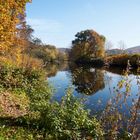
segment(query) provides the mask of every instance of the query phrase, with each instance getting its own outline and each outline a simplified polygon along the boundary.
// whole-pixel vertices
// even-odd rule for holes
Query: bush
[[[36,131],[32,131],[19,127],[14,127],[0,126],[0,140],[31,140],[40,139],[38,138],[42,139],[42,137],[38,134],[36,134]]]
[[[53,63],[55,62],[64,61],[68,59],[67,53],[65,52],[58,51],[60,50],[55,48],[57,47],[50,45],[43,45],[37,46],[33,45],[35,46],[30,46],[30,48],[29,48],[24,52],[27,54],[33,57],[34,58],[36,58],[42,60],[44,63],[49,62],[47,63],[52,62],[50,63],[54,62]]]
[[[106,58],[107,63],[109,63],[109,65],[119,66],[126,67],[128,63],[128,59],[130,64],[130,65],[134,67],[138,67],[139,63],[140,64],[139,60],[140,62],[140,55],[138,54],[133,55],[125,54],[122,54],[118,55],[114,55]]]
[[[29,56],[29,55],[22,54],[20,57],[20,60],[14,59],[14,57],[12,56],[0,56],[0,65],[11,66],[11,67],[15,66],[16,67],[20,67],[34,69],[40,69],[38,70],[42,69],[43,65],[43,61],[40,60]]]
[[[52,91],[47,81],[46,80],[46,74],[43,70],[39,69],[35,69],[31,67],[26,67],[16,66],[11,63],[8,63],[0,62],[0,90],[1,98],[3,98],[4,97],[6,104],[5,103],[3,109],[4,111],[3,112],[11,106],[11,108],[15,113],[15,115],[9,112],[8,115],[14,117],[22,115],[22,114],[27,114],[27,108],[24,109],[24,113],[21,112],[21,109],[16,109],[20,107],[23,105],[21,98],[24,97],[23,100],[25,99],[25,103],[28,102],[28,106],[32,109],[32,105],[34,102],[34,107],[36,101],[40,100],[40,96],[44,96],[45,100],[44,102],[50,98]],[[2,103],[4,102],[0,102],[0,106]]]
[[[68,90],[66,96],[62,99],[60,103],[56,102],[52,102],[51,97],[52,89],[46,81],[45,76],[45,72],[40,69],[32,69],[32,67],[24,67],[12,65],[8,65],[7,63],[0,62],[0,83],[1,87],[0,88],[6,91],[11,91],[15,93],[22,93],[20,94],[26,93],[25,95],[29,97],[24,99],[28,99],[27,105],[28,107],[28,113],[25,109],[26,114],[22,115],[14,120],[12,118],[10,121],[14,127],[12,130],[17,127],[18,129],[19,127],[23,128],[23,133],[21,133],[24,136],[26,133],[26,127],[29,130],[35,130],[37,134],[42,137],[49,139],[83,139],[88,137],[91,138],[99,138],[103,136],[103,131],[100,124],[96,118],[89,116],[89,112],[85,110],[82,101],[77,99],[72,94],[71,90]],[[15,134],[13,134],[16,139],[20,133]],[[2,135],[3,138],[7,138],[6,135]],[[20,96],[19,96],[14,100],[18,100]],[[9,124],[5,124],[6,128]],[[31,137],[33,136],[31,132]],[[0,124],[2,124],[1,120]],[[9,137],[11,138],[11,134]],[[11,128],[11,126],[8,127]],[[3,130],[6,131],[8,130]]]
[[[85,110],[82,101],[73,96],[71,90],[69,89],[66,94],[62,99],[60,103],[56,102],[52,102],[49,100],[45,100],[45,96],[40,96],[39,94],[37,95],[39,100],[37,100],[34,102],[32,102],[33,110],[33,114],[29,114],[29,115],[24,117],[17,120],[17,124],[19,124],[22,126],[27,126],[29,130],[33,130],[31,129],[37,130],[38,134],[40,131],[42,137],[43,135],[44,139],[58,139],[62,140],[69,139],[69,140],[73,139],[78,140],[78,139],[95,138],[102,138],[104,134],[104,133],[101,126],[99,121],[94,117],[90,117],[89,112],[90,111]]]
[[[31,67],[24,67],[12,65],[7,65],[7,63],[4,63],[0,62],[0,85],[1,89],[9,90],[14,91],[24,91],[26,93],[30,93],[45,87],[45,84],[47,88],[48,83],[45,82],[46,75],[44,71],[41,69],[34,69]]]

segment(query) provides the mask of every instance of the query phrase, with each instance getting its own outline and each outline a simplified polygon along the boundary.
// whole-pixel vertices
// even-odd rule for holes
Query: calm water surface
[[[91,115],[95,115],[102,120],[109,129],[121,129],[124,124],[132,133],[140,133],[140,77],[136,70],[130,71],[128,76],[124,76],[124,69],[116,68],[110,68],[112,69],[104,68],[95,68],[91,66],[87,67],[78,67],[74,65],[68,66],[66,63],[62,65],[51,65],[47,66],[46,70],[48,74],[48,80],[54,87],[56,89],[54,94],[53,99],[59,102],[64,95],[65,97],[66,90],[69,86],[73,88],[73,94],[78,98],[84,99],[85,108],[90,109]]]
[[[58,101],[65,95],[65,92],[68,87],[72,86],[74,91],[74,95],[78,97],[81,97],[86,99],[85,104],[86,108],[90,109],[92,114],[104,110],[108,104],[112,104],[115,103],[122,106],[118,109],[121,111],[128,113],[130,109],[133,105],[139,98],[140,93],[138,87],[139,89],[140,84],[138,84],[139,77],[133,72],[130,73],[128,78],[122,74],[124,73],[122,69],[114,68],[115,69],[106,70],[102,68],[86,67],[87,68],[73,66],[69,67],[66,64],[62,65],[50,65],[49,68],[50,73],[48,73],[48,79],[51,84],[55,87],[56,91],[54,95],[54,99]],[[119,82],[124,80],[125,78],[127,82],[124,82],[124,87],[120,89],[119,90],[118,84]],[[126,90],[125,86],[128,82],[131,86],[131,91],[128,93],[125,92]],[[115,91],[118,89],[119,91]]]

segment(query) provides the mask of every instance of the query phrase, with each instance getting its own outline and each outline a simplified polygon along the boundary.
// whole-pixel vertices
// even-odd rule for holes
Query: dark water
[[[95,68],[91,66],[87,67],[78,67],[74,65],[67,66],[69,65],[65,64],[62,64],[64,65],[49,65],[46,70],[48,71],[48,79],[51,84],[55,87],[56,91],[54,95],[54,99],[60,102],[61,96],[62,98],[65,94],[66,89],[71,86],[72,87],[74,92],[73,92],[76,97],[85,99],[85,106],[86,108],[91,110],[91,114],[97,115],[100,117],[105,117],[109,115],[116,118],[118,120],[116,121],[121,121],[127,123],[128,123],[128,119],[131,127],[131,124],[136,125],[140,128],[139,126],[140,108],[140,77],[136,70],[130,71],[128,76],[124,76],[124,70],[126,69],[114,68],[109,69],[107,68]]]

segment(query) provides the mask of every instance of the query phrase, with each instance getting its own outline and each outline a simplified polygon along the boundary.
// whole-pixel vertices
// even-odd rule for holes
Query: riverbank
[[[140,54],[131,54],[133,55],[127,54],[119,54],[121,55],[116,55],[108,56],[105,60],[106,63],[110,65],[108,66],[113,66],[126,67],[128,64],[130,67],[134,67],[137,68],[140,64]]]
[[[52,101],[52,96],[54,92],[53,88],[46,80],[46,73],[43,68],[33,67],[30,65],[23,66],[19,65],[12,64],[0,61],[0,95],[1,93],[0,100],[0,139],[27,139],[31,140],[40,138],[41,139],[72,139],[76,138],[77,139],[89,137],[95,138],[99,138],[104,135],[104,131],[100,123],[94,116],[90,116],[88,111],[84,109],[83,105],[82,100],[75,98],[72,93],[71,89],[68,89],[65,94],[66,94],[61,100],[61,102]]]
[[[126,68],[127,66],[135,68],[139,68],[138,67],[140,64],[140,54],[132,54],[134,55],[126,54],[118,54],[120,55],[115,55],[109,56],[102,58],[98,58],[82,59],[82,58],[75,61],[76,64],[79,65],[91,65],[97,67],[103,67],[105,66],[110,67],[114,66],[119,67]]]

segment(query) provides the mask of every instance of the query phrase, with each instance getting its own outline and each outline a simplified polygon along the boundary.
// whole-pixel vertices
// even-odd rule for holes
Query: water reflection
[[[96,68],[92,68],[76,67],[71,67],[72,82],[74,86],[75,86],[78,93],[82,93],[88,95],[94,94],[100,90],[104,89],[105,88],[104,77],[104,71]]]
[[[106,68],[101,68],[108,72],[110,72],[114,74],[123,75],[125,74],[126,68],[122,67],[104,67]],[[139,74],[138,70],[134,68],[133,70],[132,68],[129,72],[129,76],[130,74],[137,75]]]
[[[132,68],[126,76],[124,72],[125,70],[123,67],[122,69],[118,68],[103,68],[83,67],[79,67],[75,65],[71,65],[68,67],[61,66],[61,70],[57,66],[57,71],[63,71],[63,72],[58,72],[55,76],[55,77],[49,79],[53,79],[55,84],[55,87],[58,88],[58,83],[61,84],[61,89],[58,89],[58,91],[55,97],[56,100],[64,96],[63,92],[65,88],[69,86],[69,82],[71,81],[71,83],[74,87],[74,94],[78,97],[83,94],[89,96],[81,96],[87,99],[85,104],[87,108],[91,110],[91,114],[95,115],[96,112],[96,114],[101,121],[103,126],[110,136],[110,137],[106,139],[111,139],[119,136],[119,139],[127,139],[129,133],[125,132],[130,132],[131,134],[132,139],[137,139],[139,138],[140,128],[140,76],[138,76],[137,70],[132,70]],[[51,65],[50,68],[54,68]],[[62,76],[64,80],[63,82],[62,80]],[[125,134],[122,135],[122,133],[125,133]],[[123,136],[126,135],[126,137]],[[64,71],[63,70],[65,67]]]
[[[67,71],[69,67],[67,62],[65,62],[61,64],[52,63],[48,63],[45,68],[47,76],[48,77],[54,77],[57,73],[59,71]]]
[[[81,74],[81,75],[85,75],[85,77],[88,76],[86,77],[91,77],[89,76],[93,77],[92,75],[96,74],[97,73],[104,73],[104,71],[114,73],[112,74],[124,75],[125,69],[126,68],[120,67],[109,67],[111,68],[106,67],[98,68],[100,67],[96,68],[95,66],[95,68],[90,66],[86,66],[86,67],[76,65],[72,63],[72,64],[67,63],[69,62],[64,61],[64,62],[60,64],[52,63],[48,63],[45,68],[47,75],[47,77],[52,77],[56,76],[57,72],[62,71],[69,71],[73,74],[71,75],[77,75],[77,76]],[[138,73],[137,69],[131,69],[130,73],[129,74],[137,75]],[[78,70],[81,73],[79,74],[78,75]],[[100,77],[104,77],[104,75],[105,74],[100,74],[103,75],[103,76]],[[82,68],[82,72],[81,70]],[[75,79],[75,76],[74,77]],[[90,80],[89,81],[90,83]]]

